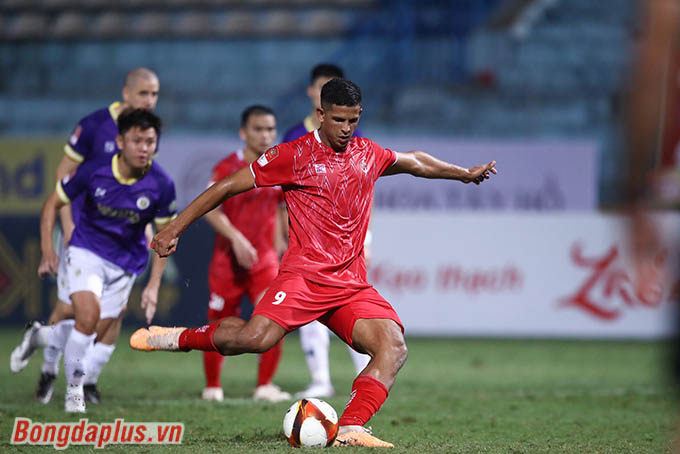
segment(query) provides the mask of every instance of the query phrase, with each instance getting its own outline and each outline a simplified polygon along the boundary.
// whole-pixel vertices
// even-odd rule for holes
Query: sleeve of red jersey
[[[397,162],[398,156],[396,152],[390,149],[383,148],[379,145],[374,142],[372,142],[375,155],[375,164],[376,170],[375,179],[379,178],[386,169],[393,165]]]
[[[250,165],[255,181],[256,187],[282,186],[292,184],[294,180],[294,163],[293,154],[290,148],[282,144],[269,149],[254,162]]]

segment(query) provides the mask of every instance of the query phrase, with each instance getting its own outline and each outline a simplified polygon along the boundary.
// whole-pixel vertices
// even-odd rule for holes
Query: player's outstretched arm
[[[155,251],[162,257],[168,256],[175,252],[179,237],[193,222],[208,212],[212,210],[229,197],[242,193],[254,188],[254,177],[249,167],[245,167],[212,185],[195,199],[164,229],[155,235],[152,245]]]
[[[56,274],[58,269],[58,258],[55,252],[52,239],[52,234],[55,224],[58,210],[62,207],[66,205],[58,196],[56,192],[52,192],[44,204],[41,214],[40,222],[41,250],[42,255],[38,270],[38,274],[41,278],[51,274]]]
[[[464,168],[438,159],[420,150],[397,153],[398,157],[396,163],[384,171],[382,175],[383,176],[405,173],[424,178],[457,180],[466,183],[473,183],[478,184],[489,178],[491,173],[496,174],[495,161],[469,168]]]

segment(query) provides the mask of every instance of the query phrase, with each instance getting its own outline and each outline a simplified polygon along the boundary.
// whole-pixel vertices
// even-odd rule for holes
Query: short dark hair
[[[321,77],[336,78],[344,78],[344,73],[342,69],[338,66],[334,64],[328,63],[322,63],[317,65],[312,69],[310,77],[310,81],[313,85],[317,78]]]
[[[351,106],[361,105],[362,99],[360,88],[354,82],[344,79],[331,79],[322,87],[321,94],[321,104],[326,106],[335,105],[353,107]]]
[[[151,128],[155,130],[157,135],[160,135],[162,124],[161,119],[149,110],[141,109],[125,109],[119,116],[117,120],[118,128],[120,135],[124,135],[128,131],[134,127],[138,127],[143,130]]]
[[[244,129],[247,125],[249,118],[254,115],[271,115],[276,117],[274,111],[270,108],[266,106],[260,105],[251,105],[244,110],[241,115],[241,120],[240,127]]]

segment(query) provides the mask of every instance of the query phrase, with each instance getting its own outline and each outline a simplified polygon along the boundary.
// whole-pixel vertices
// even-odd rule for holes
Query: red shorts
[[[294,273],[280,273],[278,277],[273,281],[252,314],[263,315],[281,326],[289,333],[315,320],[324,324],[346,343],[352,347],[352,332],[357,319],[389,319],[395,321],[404,332],[403,325],[391,305],[372,287],[361,289],[348,289],[325,286],[313,283]]]
[[[267,267],[255,273],[247,273],[239,274],[236,278],[226,279],[220,279],[219,274],[215,273],[209,273],[209,283],[210,295],[208,315],[208,320],[213,320],[231,316],[236,316],[240,315],[240,302],[244,294],[247,294],[253,305],[255,305],[259,296],[265,291],[276,277],[278,273],[278,266]]]

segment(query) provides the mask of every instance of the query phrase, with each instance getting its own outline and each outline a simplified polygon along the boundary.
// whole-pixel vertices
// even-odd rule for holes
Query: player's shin
[[[53,375],[57,375],[59,361],[64,350],[70,334],[72,331],[76,321],[72,319],[67,319],[58,322],[53,326],[49,333],[46,347],[43,352],[44,361],[41,372]]]
[[[86,372],[86,366],[85,362],[87,350],[89,349],[96,336],[95,334],[87,335],[74,328],[71,333],[66,344],[64,355],[64,359],[67,382],[69,386],[81,386]]]
[[[97,342],[87,351],[85,363],[87,367],[87,372],[85,378],[85,384],[96,384],[99,376],[103,368],[109,361],[115,348],[115,345],[110,345],[99,342]]]
[[[338,423],[339,427],[346,426],[364,426],[370,419],[380,408],[388,397],[388,389],[384,384],[372,376],[368,375],[361,375],[354,380],[350,399]]]
[[[64,358],[67,384],[67,388],[65,396],[65,411],[69,413],[82,413],[86,412],[83,387],[83,380],[86,370],[85,358],[87,352],[95,338],[96,334],[87,335],[73,328],[66,345],[64,353]]]
[[[191,350],[214,351],[219,351],[216,347],[213,338],[215,332],[220,325],[221,321],[217,321],[202,326],[198,328],[183,330],[179,336],[178,343],[178,349],[186,351]]]

